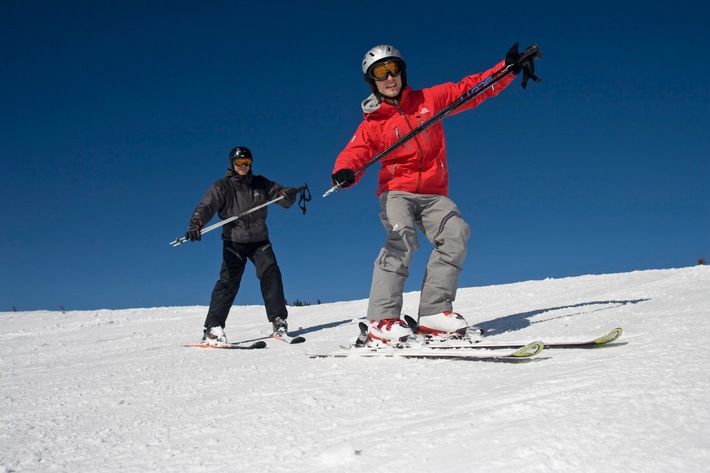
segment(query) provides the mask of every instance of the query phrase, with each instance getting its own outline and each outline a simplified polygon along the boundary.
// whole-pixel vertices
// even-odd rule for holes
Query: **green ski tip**
[[[599,345],[607,344],[616,340],[621,336],[623,332],[622,328],[619,327],[600,337],[594,340],[594,344]]]
[[[540,341],[535,341],[519,349],[509,356],[518,357],[530,357],[535,355],[541,352],[544,348],[544,343]]]

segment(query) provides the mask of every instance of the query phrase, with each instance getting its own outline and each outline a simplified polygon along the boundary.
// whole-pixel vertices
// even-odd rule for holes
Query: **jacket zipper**
[[[416,183],[415,193],[419,193],[420,189],[422,172],[423,172],[423,164],[424,152],[418,140],[418,136],[416,136],[413,138],[419,150],[418,164],[417,185]],[[403,117],[406,123],[410,130],[410,132],[414,130],[405,113],[401,107],[398,100],[394,102],[394,103],[400,113]],[[428,142],[428,136],[427,139]]]
[[[397,137],[397,139],[401,139],[403,135],[401,133],[398,127],[397,128],[396,126],[394,130]],[[402,145],[406,146],[409,150],[412,150],[412,148],[409,142],[407,142]]]

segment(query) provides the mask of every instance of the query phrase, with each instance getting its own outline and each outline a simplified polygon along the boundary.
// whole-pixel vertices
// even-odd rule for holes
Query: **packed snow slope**
[[[625,333],[612,347],[546,350],[527,363],[377,358],[311,359],[306,353],[333,351],[355,339],[367,304],[365,300],[289,308],[291,332],[307,337],[306,344],[292,345],[268,339],[268,349],[248,351],[187,348],[181,345],[199,340],[206,307],[177,307],[97,311],[0,313],[0,472],[458,472],[710,472],[710,351],[706,348],[710,329],[710,267],[701,267],[576,277],[459,290],[455,308],[497,340],[579,340],[621,326]],[[232,341],[261,339],[270,333],[262,306],[234,306],[225,331]],[[415,315],[418,293],[407,293],[404,311]]]

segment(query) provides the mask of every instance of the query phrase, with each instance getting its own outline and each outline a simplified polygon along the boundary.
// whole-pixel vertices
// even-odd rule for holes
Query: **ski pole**
[[[208,232],[225,225],[233,221],[243,217],[255,211],[286,198],[282,195],[274,199],[254,207],[235,216],[230,217],[200,230],[200,234],[203,235]],[[174,247],[182,245],[188,240],[185,237],[181,237],[169,243]],[[295,190],[298,193],[307,189],[309,185],[305,184]]]
[[[431,117],[409,132],[355,171],[354,175],[358,175],[406,142],[429,128],[440,121],[448,115],[473,99],[511,73],[515,64],[510,64],[494,72],[488,77],[475,86],[470,89]],[[530,63],[536,58],[540,58],[540,52],[537,44],[533,44],[521,53],[518,64],[522,64],[526,60]],[[342,189],[342,183],[337,183],[323,194],[323,198],[331,194]],[[540,81],[535,76],[533,80]]]

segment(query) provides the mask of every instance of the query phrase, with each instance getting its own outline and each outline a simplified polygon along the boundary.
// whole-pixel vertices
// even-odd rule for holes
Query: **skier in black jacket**
[[[285,334],[287,330],[287,312],[281,273],[270,241],[266,224],[267,205],[223,226],[222,232],[223,248],[223,260],[219,278],[214,287],[204,326],[203,344],[227,344],[227,338],[224,329],[230,309],[238,292],[247,259],[253,263],[260,283],[268,320],[272,323],[274,332]],[[207,191],[193,212],[185,238],[190,241],[201,241],[201,229],[217,213],[222,220],[238,215],[259,205],[283,196],[277,203],[287,209],[295,203],[297,191],[294,187],[285,187],[262,176],[252,174],[252,153],[247,147],[239,146],[232,149],[229,156],[230,166],[225,177],[215,182]]]

